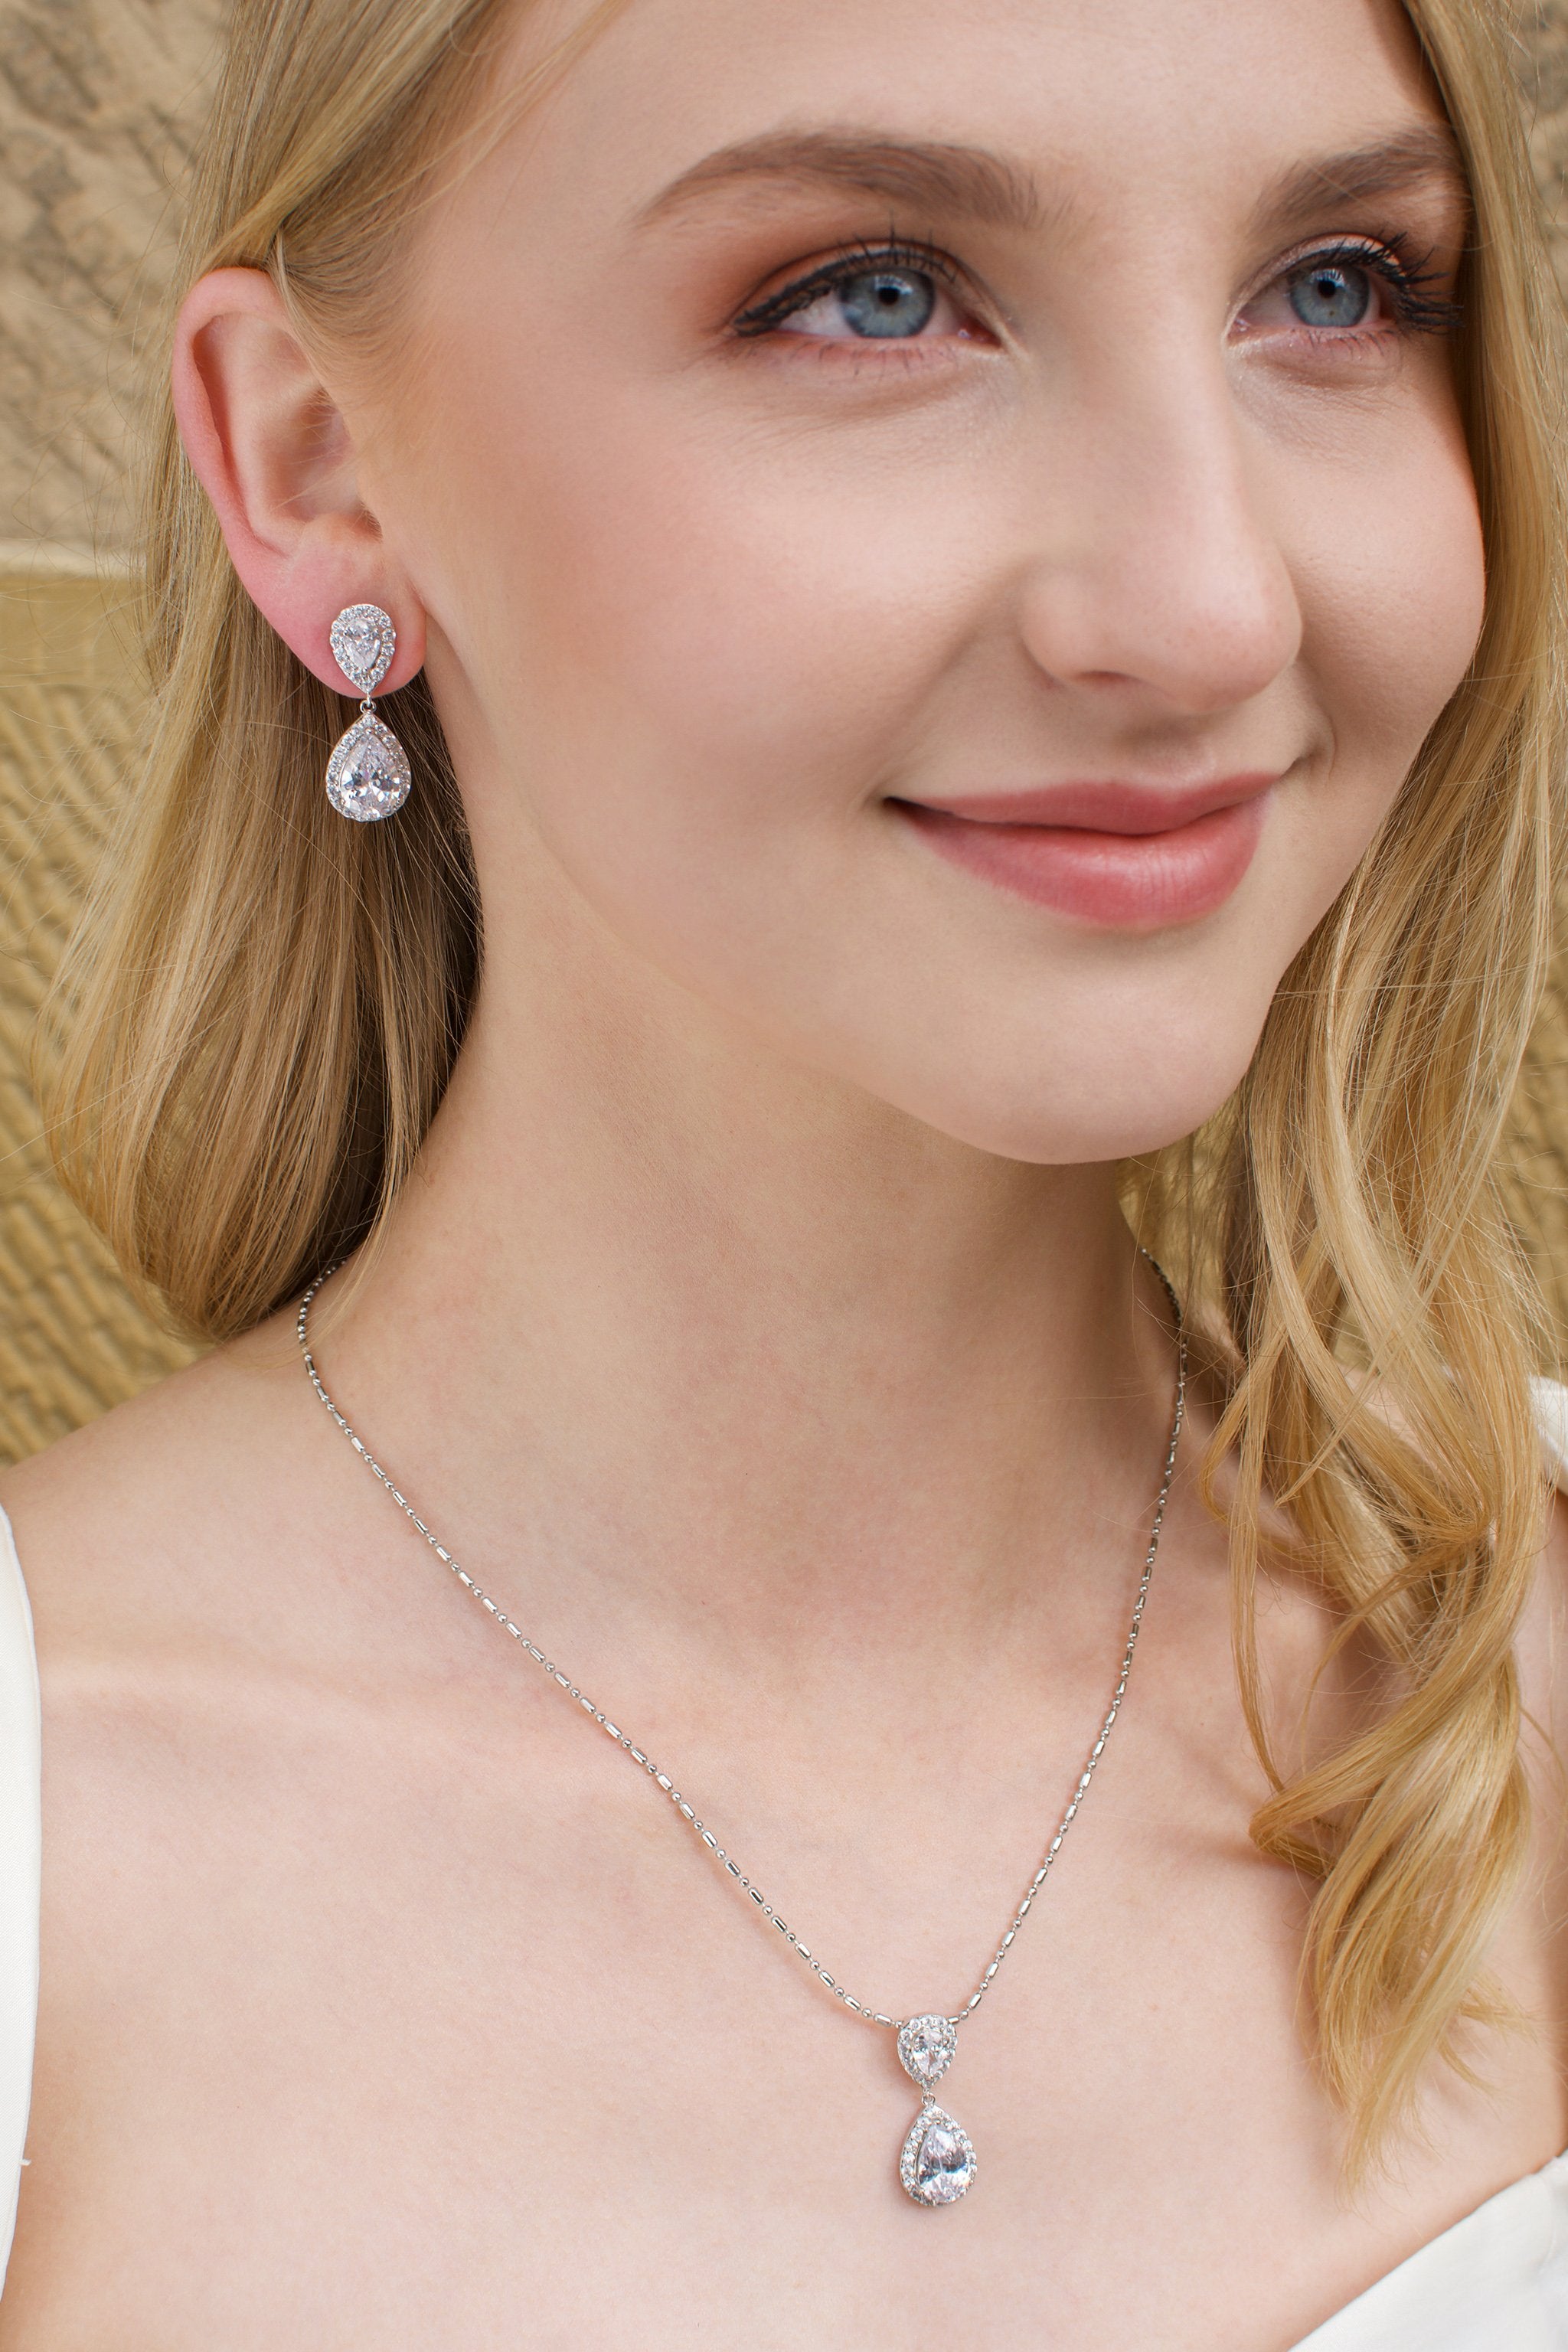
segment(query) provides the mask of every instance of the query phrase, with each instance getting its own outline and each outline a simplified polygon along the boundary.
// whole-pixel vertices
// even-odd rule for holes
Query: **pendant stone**
[[[971,2187],[977,2168],[973,2147],[963,2126],[932,2099],[932,2089],[951,2063],[956,2049],[956,2022],[948,2016],[927,2014],[905,2020],[898,2029],[898,2053],[902,2066],[922,2092],[921,2106],[904,2141],[900,2161],[900,2179],[908,2195],[920,2205],[934,2207],[956,2202]]]
[[[362,695],[369,695],[385,674],[395,652],[395,634],[389,615],[374,604],[358,604],[340,612],[330,631],[331,648],[339,667]]]
[[[956,2028],[951,2017],[928,2013],[905,2020],[898,2029],[898,2053],[903,2068],[922,2092],[929,2092],[946,2072],[956,2052]]]
[[[393,814],[408,796],[412,773],[405,751],[394,733],[376,717],[367,714],[356,721],[341,738],[330,759],[325,785],[331,803],[342,815],[359,822],[373,822]]]
[[[931,2208],[954,2202],[966,2193],[975,2177],[976,2162],[973,2147],[965,2131],[950,2114],[933,2103],[927,2103],[917,2116],[904,2142],[900,2158],[900,2179],[909,2196],[918,2203]]]

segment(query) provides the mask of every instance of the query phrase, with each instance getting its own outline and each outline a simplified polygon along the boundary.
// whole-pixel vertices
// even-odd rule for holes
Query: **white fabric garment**
[[[40,1843],[40,1708],[31,1612],[8,1521],[0,1512],[0,2283],[3,2279],[14,2230],[30,2097],[37,1991]]]
[[[1496,2195],[1397,2267],[1305,2338],[1294,2352],[1563,2352],[1568,2346],[1568,2156],[1567,2152]]]
[[[1568,2150],[1540,2169],[1508,2187],[1417,2252],[1302,2340],[1294,2352],[1568,2352]],[[37,1992],[40,1801],[39,1698],[30,1608],[9,1524],[0,1511],[0,2282],[11,2244],[26,2141]],[[1568,1390],[1541,1381],[1536,1396],[1544,1447],[1563,1486],[1568,1490]]]

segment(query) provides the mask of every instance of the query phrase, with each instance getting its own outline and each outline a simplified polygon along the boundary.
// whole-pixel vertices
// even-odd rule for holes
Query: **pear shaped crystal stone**
[[[918,2205],[938,2207],[956,2202],[971,2187],[977,2168],[974,2150],[966,2132],[950,2114],[928,2099],[915,2119],[905,2140],[900,2158],[900,2178],[907,2193]]]
[[[367,711],[342,736],[331,757],[326,774],[326,791],[331,805],[343,816],[358,822],[374,822],[393,814],[403,803],[410,790],[411,772],[407,755],[395,736],[379,719]]]
[[[330,638],[333,655],[341,670],[363,696],[369,696],[388,669],[395,650],[395,633],[389,614],[374,604],[358,604],[342,610],[331,626]]]
[[[928,2014],[906,2019],[898,2030],[898,2054],[904,2070],[923,2092],[929,2092],[951,2064],[956,2047],[956,2026],[953,2020],[946,2015]]]

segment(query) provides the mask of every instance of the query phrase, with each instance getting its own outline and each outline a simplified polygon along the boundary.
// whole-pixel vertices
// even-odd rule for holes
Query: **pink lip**
[[[1196,919],[1221,906],[1237,887],[1251,862],[1261,834],[1267,795],[1279,774],[1254,772],[1188,786],[1147,786],[1123,782],[1074,782],[1016,793],[889,804],[940,853],[998,887],[1098,928],[1145,930]]]

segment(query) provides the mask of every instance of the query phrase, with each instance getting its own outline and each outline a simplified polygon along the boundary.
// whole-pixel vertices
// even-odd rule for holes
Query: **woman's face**
[[[1484,592],[1477,511],[1451,378],[1450,298],[1467,218],[1450,142],[1402,15],[1369,0],[629,0],[538,106],[440,202],[401,297],[399,383],[362,412],[364,494],[429,611],[428,668],[470,802],[496,987],[524,932],[599,942],[609,990],[658,994],[674,1018],[781,1051],[975,1146],[1036,1161],[1103,1160],[1188,1133],[1242,1076],[1280,976],[1351,875],[1475,647]],[[521,75],[576,18],[574,5],[527,16],[509,71]]]

